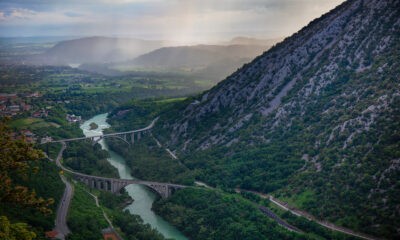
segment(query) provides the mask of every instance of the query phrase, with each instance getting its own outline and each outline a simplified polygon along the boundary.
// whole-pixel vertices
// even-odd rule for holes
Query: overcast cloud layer
[[[225,40],[235,36],[248,36],[266,38],[273,38],[287,36],[295,32],[312,20],[340,4],[343,0],[250,0],[244,1],[230,0],[94,0],[0,0],[0,36],[90,36],[94,35],[109,36],[125,36],[148,39],[157,39],[177,41],[183,43],[189,43]]]

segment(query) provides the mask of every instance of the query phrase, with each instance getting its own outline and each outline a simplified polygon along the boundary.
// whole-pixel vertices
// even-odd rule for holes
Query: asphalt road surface
[[[58,207],[57,212],[55,223],[55,226],[53,230],[57,231],[58,233],[56,237],[60,239],[64,240],[66,236],[70,233],[70,231],[67,225],[67,216],[70,204],[73,194],[73,190],[72,186],[63,175],[60,175],[60,176],[66,187],[65,188],[64,193]],[[66,147],[66,143],[62,143],[62,147],[56,159],[56,164],[61,167],[60,159],[61,161],[63,151],[64,151]]]
[[[69,208],[73,193],[73,189],[71,185],[62,174],[61,178],[64,183],[65,183],[66,187],[62,198],[57,211],[57,214],[55,222],[55,226],[54,231],[55,229],[58,233],[57,238],[61,239],[65,239],[65,238],[70,232],[66,222],[67,220],[67,216]]]

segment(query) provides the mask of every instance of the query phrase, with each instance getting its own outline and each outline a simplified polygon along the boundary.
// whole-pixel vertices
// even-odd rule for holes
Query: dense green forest
[[[63,155],[64,162],[65,166],[66,166],[78,172],[79,172],[91,175],[107,177],[118,177],[117,169],[113,167],[108,163],[107,158],[109,156],[107,151],[101,149],[100,144],[93,144],[87,141],[81,141],[77,142],[69,142],[66,150]]]
[[[280,226],[275,222],[262,214],[254,204],[235,194],[230,194],[219,191],[200,188],[187,188],[178,191],[167,200],[161,200],[155,203],[153,207],[155,211],[177,227],[186,235],[192,239],[206,240],[207,239],[247,239],[251,240],[262,239],[307,239],[303,236],[286,230]]]

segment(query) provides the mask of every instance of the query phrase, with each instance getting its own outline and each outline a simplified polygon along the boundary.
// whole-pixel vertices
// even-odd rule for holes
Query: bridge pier
[[[123,188],[128,185],[130,184],[128,183],[123,181],[113,180],[115,181],[111,181],[111,191],[112,193],[116,193],[118,194],[121,190]]]
[[[101,136],[99,137],[95,140],[94,136],[92,139],[93,139],[92,144],[93,146],[103,139],[103,137]]]

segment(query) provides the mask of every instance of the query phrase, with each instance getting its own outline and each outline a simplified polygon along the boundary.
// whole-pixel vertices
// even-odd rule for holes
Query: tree
[[[55,201],[51,198],[46,200],[36,195],[35,191],[16,183],[16,180],[21,179],[27,179],[29,171],[37,172],[38,168],[31,168],[30,162],[37,161],[45,156],[43,154],[40,150],[34,149],[32,144],[26,142],[25,138],[19,139],[14,139],[11,131],[6,123],[8,121],[3,118],[0,122],[0,204],[7,204],[25,207],[31,207],[45,214],[51,213],[51,210],[47,207]],[[35,237],[27,228],[27,224],[21,223],[11,224],[6,216],[0,216],[0,236],[9,236],[9,238],[5,237],[5,239],[31,239]]]
[[[30,231],[26,223],[17,223],[11,224],[6,216],[0,216],[0,239],[15,240],[29,240],[33,239],[37,236],[34,232]]]

